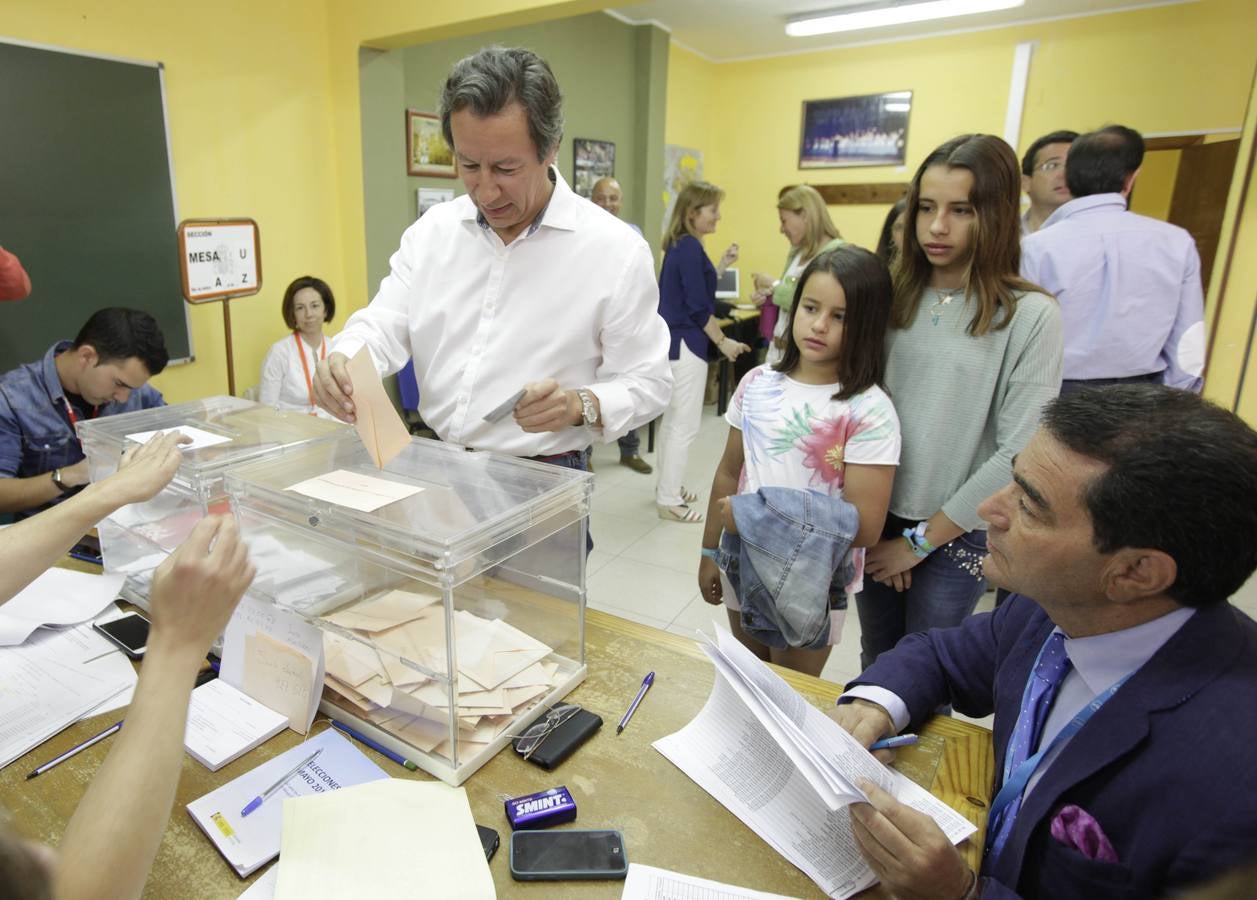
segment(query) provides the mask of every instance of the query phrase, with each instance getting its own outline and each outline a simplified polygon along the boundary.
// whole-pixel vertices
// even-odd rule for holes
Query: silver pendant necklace
[[[936,302],[928,309],[931,319],[932,326],[937,326],[941,319],[942,307],[947,305],[955,298],[964,294],[965,288],[961,287],[948,290],[943,290],[936,288],[932,288],[936,296]]]

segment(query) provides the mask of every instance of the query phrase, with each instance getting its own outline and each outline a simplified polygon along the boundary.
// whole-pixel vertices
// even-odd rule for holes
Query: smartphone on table
[[[487,860],[491,861],[493,857],[500,845],[500,838],[498,833],[495,829],[477,824],[476,826]]]
[[[577,880],[624,879],[627,874],[628,862],[621,832],[615,830],[523,830],[512,832],[510,842],[510,871],[515,880]]]
[[[142,658],[146,649],[150,625],[149,620],[139,613],[131,612],[119,618],[103,623],[94,623],[92,627],[121,649],[129,658],[137,660]]]
[[[88,534],[82,537],[69,551],[70,556],[79,560],[99,565],[103,565],[101,546],[98,537]]]

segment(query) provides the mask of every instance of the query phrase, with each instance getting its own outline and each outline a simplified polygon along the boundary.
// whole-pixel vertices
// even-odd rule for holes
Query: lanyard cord
[[[302,366],[308,393],[309,403],[312,410],[316,405],[308,363],[304,354],[304,349],[303,342],[298,332],[294,330],[293,334]],[[319,359],[326,359],[326,340],[324,337],[320,349]]]

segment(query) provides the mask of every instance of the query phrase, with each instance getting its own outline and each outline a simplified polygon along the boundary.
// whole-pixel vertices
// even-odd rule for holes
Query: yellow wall
[[[1146,153],[1140,170],[1130,204],[1130,209],[1139,214],[1164,220],[1168,219],[1175,183],[1182,154],[1182,150],[1163,150]]]
[[[710,240],[709,252],[735,239],[741,244],[743,269],[773,271],[780,268],[787,245],[777,231],[774,200],[781,186],[800,181],[816,183],[907,181],[917,161],[945,139],[965,131],[1002,133],[1015,45],[1037,39],[1023,118],[1023,147],[1039,135],[1063,127],[1085,130],[1116,120],[1150,133],[1240,127],[1257,50],[1251,42],[1251,0],[1204,0],[1193,3],[927,39],[715,65],[681,51],[673,51],[668,100],[706,107],[714,118],[708,143],[701,145],[708,177],[727,190],[719,232]],[[801,171],[796,166],[802,100],[909,89],[914,93],[908,140],[908,166]],[[843,206],[830,211],[847,238],[872,247],[888,206]],[[667,141],[678,144],[682,126],[669,108]]]

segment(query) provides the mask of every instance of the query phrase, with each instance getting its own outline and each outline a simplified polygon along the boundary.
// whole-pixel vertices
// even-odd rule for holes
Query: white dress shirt
[[[1021,275],[1058,299],[1064,338],[1064,379],[1073,380],[1120,378],[1157,373],[1161,382],[1172,387],[1200,392],[1206,347],[1200,262],[1194,239],[1187,231],[1171,224],[1129,212],[1121,194],[1109,193],[1074,198],[1055,210],[1038,231],[1022,240]]]
[[[381,375],[397,372],[413,357],[423,419],[444,441],[521,456],[548,455],[584,448],[594,440],[610,441],[655,418],[668,403],[672,378],[667,356],[670,335],[658,312],[658,291],[650,248],[628,225],[575,194],[554,170],[554,191],[547,207],[534,225],[506,246],[496,232],[478,223],[476,207],[466,195],[436,206],[408,228],[373,301],[350,318],[330,349],[351,357],[366,344]],[[510,416],[492,424],[482,418],[531,382],[553,377],[563,389],[588,388],[599,400],[602,428],[569,427],[559,432],[525,433]]]
[[[290,409],[332,418],[310,402],[310,392],[301,360],[304,353],[311,383],[318,363],[331,350],[325,337],[319,347],[311,347],[302,337],[290,333],[271,346],[263,363],[259,388],[259,403],[282,409]]]

